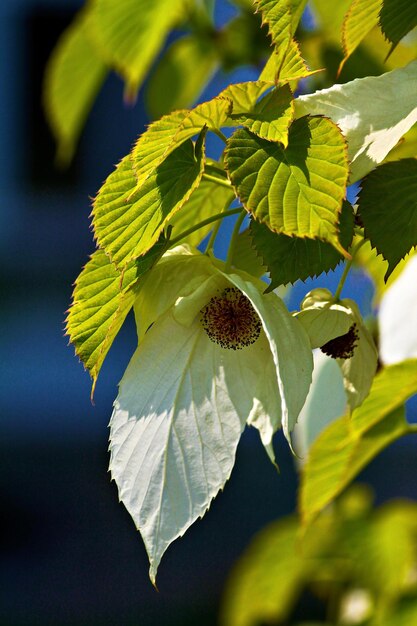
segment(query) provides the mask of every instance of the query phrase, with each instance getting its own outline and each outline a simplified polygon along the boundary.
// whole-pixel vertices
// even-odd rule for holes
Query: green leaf
[[[215,131],[222,127],[235,125],[230,116],[232,109],[235,114],[244,113],[251,110],[260,96],[272,85],[262,81],[230,84],[220,95],[209,101],[202,103],[190,111],[183,110],[172,113],[151,124],[146,132],[140,136],[132,151],[132,159],[137,179],[137,187],[139,188],[172,151],[182,143],[200,132],[203,127]]]
[[[302,78],[304,78],[316,73],[317,71],[310,71],[300,52],[297,42],[292,39],[284,57],[274,51],[269,58],[263,70],[260,75],[259,79],[265,81],[270,81],[275,83],[297,81]]]
[[[147,131],[140,136],[131,153],[138,189],[143,185],[150,176],[154,174],[157,167],[181,144],[200,132],[202,128],[206,126],[208,130],[217,129],[227,124],[229,113],[231,109],[231,101],[220,96],[212,100],[199,105],[191,111],[185,110],[175,112],[163,117],[150,125]]]
[[[98,375],[105,358],[128,313],[132,306],[137,293],[135,287],[138,275],[135,265],[131,264],[121,276],[110,262],[104,251],[99,249],[93,254],[76,281],[73,295],[73,299],[66,322],[66,330],[77,354],[90,374],[93,380],[92,396]]]
[[[379,13],[383,0],[352,0],[351,4],[343,22],[342,33],[342,41],[344,53],[344,62],[352,53],[371,30],[377,25]]]
[[[416,0],[383,0],[379,18],[379,23],[382,31],[386,38],[393,43],[390,54],[401,39],[417,25],[417,4]]]
[[[103,57],[111,65],[123,76],[127,83],[127,91],[129,98],[134,97],[150,66],[162,46],[167,35],[174,25],[184,16],[185,4],[184,0],[128,0],[93,0],[91,4],[92,18],[92,33]]]
[[[365,466],[387,446],[408,432],[408,428],[405,418],[404,409],[400,407],[382,418],[378,423],[361,437],[354,437],[350,431],[349,416],[344,416],[331,423],[319,436],[312,445],[308,459],[303,468],[299,505],[304,524],[311,524],[318,513],[334,499],[355,477]]]
[[[372,591],[377,604],[377,614],[390,613],[394,602],[409,590],[411,577],[415,564],[415,536],[417,528],[417,508],[415,503],[400,500],[390,502],[379,508],[367,523],[353,524],[347,528],[346,538],[348,550],[356,571],[355,580],[358,586],[362,586]],[[385,625],[385,619],[380,622]]]
[[[296,518],[290,517],[269,525],[257,535],[236,563],[226,586],[219,623],[223,626],[253,626],[257,624],[286,622],[301,590],[319,564],[316,558],[321,543],[326,543],[328,538],[322,535],[322,541],[313,549],[304,538],[300,547],[300,530]]]
[[[263,23],[266,23],[273,42],[277,49],[284,48],[283,52],[288,46],[295,32],[303,11],[308,0],[254,0],[256,10],[261,12]]]
[[[262,22],[267,24],[269,33],[278,53],[285,54],[286,50],[289,45],[292,38],[292,15],[289,0],[254,0],[255,9],[261,12],[262,16]]]
[[[236,115],[243,115],[254,108],[259,98],[269,89],[273,86],[271,82],[267,82],[262,80],[250,81],[243,83],[231,84],[222,91],[219,97],[225,98],[231,101],[232,105],[231,109],[229,113]],[[232,126],[236,126],[231,117],[225,125]]]
[[[350,182],[353,183],[363,177],[385,158],[388,153],[417,120],[417,110],[414,85],[417,81],[417,60],[406,66],[376,77],[370,76],[316,92],[306,96],[301,96],[295,100],[295,116],[300,117],[307,114],[328,116],[337,124],[345,137],[348,145],[348,155],[351,162]]]
[[[250,226],[253,242],[269,273],[271,281],[268,291],[278,286],[296,282],[298,280],[305,280],[309,277],[314,277],[334,269],[343,258],[330,243],[317,240],[298,238],[272,232],[268,227],[253,220]],[[340,218],[340,241],[344,249],[348,249],[352,243],[354,221],[352,208],[349,202],[344,201]]]
[[[204,131],[195,145],[189,140],[176,149],[155,171],[138,191],[136,187],[136,178],[129,155],[123,159],[117,168],[106,180],[94,202],[93,213],[93,224],[96,237],[100,245],[109,255],[117,267],[124,267],[132,260],[144,254],[155,244],[162,230],[177,210],[183,206],[200,182],[204,165]]]
[[[294,103],[293,96],[290,88],[287,84],[282,87],[273,90],[256,103],[252,111],[242,114],[232,114],[231,118],[235,119],[237,125],[242,125],[246,127],[261,138],[282,143],[286,148],[288,144],[288,129],[293,119]]]
[[[409,427],[405,420],[404,402],[417,392],[417,360],[411,360],[403,363],[385,368],[376,376],[370,393],[362,405],[353,412],[352,417],[345,415],[335,421],[322,432],[311,447],[309,457],[303,469],[301,487],[299,497],[299,507],[305,524],[310,524],[319,512],[328,504],[349,484],[362,468],[389,444],[408,432]]]
[[[223,186],[203,179],[198,187],[194,190],[189,199],[180,210],[176,212],[169,222],[174,228],[173,234],[174,238],[194,225],[222,211],[234,198],[234,193]],[[210,223],[187,236],[181,243],[187,243],[191,246],[198,246],[212,229],[214,224]]]
[[[417,160],[412,158],[384,164],[378,167],[367,176],[363,182],[358,201],[361,218],[364,225],[365,234],[371,243],[389,264],[384,278],[387,279],[400,261],[417,243]]]
[[[348,172],[345,142],[338,128],[326,118],[306,118],[295,121],[290,127],[288,147],[284,149],[278,144],[261,139],[246,129],[238,129],[228,141],[225,157],[225,165],[237,194],[245,207],[257,220],[267,225],[271,230],[293,236],[325,239],[342,253],[346,254],[338,239],[338,222],[346,187]]]
[[[236,240],[233,258],[233,265],[238,268],[248,273],[253,276],[260,277],[266,273],[266,267],[263,265],[262,260],[257,251],[253,245],[253,240],[249,227],[239,234]]]
[[[206,39],[193,35],[189,35],[173,42],[160,61],[150,78],[146,92],[146,105],[148,110],[153,118],[158,118],[167,113],[192,105],[211,78],[218,64],[218,55],[212,43]]]
[[[46,68],[43,99],[47,116],[58,145],[57,156],[58,161],[64,164],[71,160],[79,135],[94,98],[104,79],[106,72],[106,67],[90,39],[89,31],[91,19],[91,13],[84,10],[79,13],[76,18],[61,37],[49,60]]]

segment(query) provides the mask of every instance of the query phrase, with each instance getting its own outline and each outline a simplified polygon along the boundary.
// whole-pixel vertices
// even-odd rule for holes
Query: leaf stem
[[[222,220],[218,220],[216,224],[215,224],[210,236],[209,240],[205,249],[205,254],[208,254],[212,249],[220,227],[221,225]],[[231,195],[227,200],[224,206],[223,213],[224,214],[227,210],[234,197],[233,193]]]
[[[408,427],[407,434],[417,434],[417,424],[409,424]]]
[[[179,234],[179,235],[170,241],[170,246],[177,244],[181,240],[197,230],[211,223],[222,219],[231,215],[235,215],[241,211],[241,207],[233,209],[227,211],[223,211],[212,216],[202,221]]]
[[[226,273],[230,271],[231,268],[239,231],[244,219],[248,214],[248,213],[245,209],[239,208],[240,214],[235,223],[231,237],[226,261],[224,270]]]
[[[231,184],[229,180],[216,177],[206,173],[203,173],[202,179],[210,181],[214,183],[225,187],[229,189],[231,189]]]
[[[341,293],[348,275],[353,264],[355,256],[359,250],[365,243],[365,239],[362,240],[356,244],[352,251],[350,260],[346,262],[346,264],[333,298],[333,302],[339,301]]]

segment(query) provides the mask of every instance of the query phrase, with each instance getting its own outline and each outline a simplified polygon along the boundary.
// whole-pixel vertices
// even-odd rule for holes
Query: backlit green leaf
[[[399,262],[417,243],[417,160],[411,158],[384,164],[380,166],[370,173],[363,182],[358,201],[362,221],[364,225],[365,234],[371,243],[389,264],[385,277],[387,279]]]
[[[58,144],[57,158],[62,164],[70,161],[82,127],[91,106],[94,98],[104,79],[106,72],[106,67],[93,44],[89,32],[91,17],[91,13],[82,10],[60,39],[49,61],[46,69],[44,89],[44,102],[49,122]]]
[[[301,546],[299,526],[296,519],[291,517],[271,524],[256,536],[242,556],[236,563],[226,587],[220,622],[223,626],[254,626],[261,623],[281,623],[286,621],[303,586],[318,566],[318,561],[313,557],[318,556],[320,545],[328,542],[329,536],[322,535],[322,541],[317,542],[314,550],[304,539]]]
[[[352,416],[346,415],[336,420],[321,433],[311,447],[309,457],[303,469],[299,506],[304,521],[307,525],[314,519],[318,512],[340,493],[367,463],[371,460],[386,446],[408,432],[409,428],[404,417],[404,402],[417,392],[417,360],[411,360],[384,369],[376,376],[370,393],[362,405],[353,412]]]
[[[136,191],[136,178],[129,155],[123,159],[117,168],[108,178],[100,190],[94,202],[93,215],[94,232],[100,245],[109,255],[117,267],[124,267],[133,259],[142,255],[155,244],[161,231],[177,210],[183,206],[200,182],[204,166],[204,132],[195,145],[189,140],[175,149],[147,180],[140,189]]]
[[[72,302],[67,319],[67,332],[76,352],[93,379],[93,394],[98,375],[104,360],[134,301],[136,296],[135,286],[138,274],[135,265],[131,264],[122,275],[117,271],[104,252],[99,249],[92,256],[77,279],[75,285]]]
[[[140,136],[131,154],[138,190],[150,176],[155,173],[156,168],[179,146],[188,139],[199,133],[205,125],[208,129],[218,129],[227,124],[229,113],[231,109],[231,101],[225,98],[219,97],[201,104],[191,111],[185,110],[178,111],[165,116],[150,125],[147,131]]]
[[[247,272],[253,276],[260,277],[266,273],[267,269],[262,263],[262,259],[253,244],[253,240],[249,227],[239,234],[236,240],[233,258],[233,265],[238,268]]]
[[[325,239],[342,253],[346,254],[338,239],[339,227],[339,216],[345,192],[348,173],[345,141],[336,125],[327,119],[306,117],[296,121],[290,126],[288,146],[286,150],[278,144],[261,139],[246,129],[237,130],[229,140],[225,155],[225,164],[236,192],[245,207],[259,221],[266,224],[273,231],[293,236]]]
[[[317,71],[310,71],[300,52],[298,45],[293,38],[286,52],[284,58],[274,51],[269,58],[263,70],[260,75],[259,79],[265,81],[271,81],[275,83],[287,81],[289,82],[298,80],[309,76],[316,73]]]
[[[240,115],[232,114],[232,118],[236,121],[236,125],[243,125],[260,137],[272,141],[277,141],[281,143],[286,147],[288,144],[288,128],[293,119],[294,103],[293,96],[291,90],[287,84],[282,87],[273,90],[256,103],[252,111]]]
[[[352,0],[351,4],[343,22],[342,33],[342,40],[345,60],[350,56],[368,33],[378,22],[378,16],[383,0]]]
[[[408,432],[408,428],[405,418],[404,409],[400,407],[382,418],[378,423],[361,437],[354,437],[350,430],[349,416],[344,416],[331,423],[317,438],[310,449],[308,460],[303,467],[299,506],[304,524],[310,524],[319,512],[334,499],[377,454],[390,444]]]
[[[352,183],[363,177],[385,158],[388,153],[417,120],[417,109],[415,91],[415,85],[417,81],[417,60],[408,65],[376,77],[371,76],[321,90],[309,95],[301,96],[295,100],[295,116],[299,117],[307,114],[328,116],[337,124],[347,140],[349,159],[351,163],[350,183]]]
[[[211,216],[221,212],[234,198],[234,193],[223,186],[203,179],[198,187],[194,190],[189,199],[182,207],[181,210],[177,211],[169,222],[173,227],[173,237],[176,237],[187,229]],[[187,236],[181,243],[187,243],[191,246],[198,246],[201,242],[213,228],[214,224],[210,223]]]
[[[199,133],[203,127],[216,131],[225,126],[232,126],[236,123],[230,118],[230,113],[240,114],[250,112],[257,101],[264,92],[272,86],[263,80],[229,85],[220,95],[211,100],[198,105],[194,109],[177,111],[167,115],[150,125],[147,131],[140,136],[132,152],[132,159],[139,188],[172,151],[182,143]]]
[[[265,225],[252,220],[250,228],[254,243],[268,270],[271,281],[269,291],[279,286],[317,276],[323,272],[327,272],[335,268],[344,257],[330,244],[326,242],[304,238],[293,237],[273,232]],[[340,242],[346,251],[350,246],[352,241],[354,224],[352,206],[344,200],[340,221]]]
[[[127,0],[93,0],[91,4],[92,16],[92,33],[96,42],[108,64],[112,65],[126,80],[129,97],[134,97],[150,66],[163,44],[168,33],[184,14],[185,0]]]
[[[150,78],[146,92],[146,99],[147,109],[154,119],[173,111],[187,107],[193,104],[205,86],[210,80],[218,62],[218,57],[214,44],[205,39],[190,35],[181,38],[172,43],[168,50],[163,56]]]

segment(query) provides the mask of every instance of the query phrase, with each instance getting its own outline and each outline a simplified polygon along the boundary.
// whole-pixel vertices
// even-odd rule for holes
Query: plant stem
[[[212,249],[220,227],[222,220],[218,220],[214,226],[214,227],[211,233],[209,240],[205,249],[205,254],[208,254]],[[234,196],[232,193],[224,205],[223,214],[225,214],[230,204],[233,200]]]
[[[202,178],[209,181],[214,182],[214,183],[225,187],[229,189],[231,189],[231,184],[228,179],[223,178],[219,178],[206,173],[203,173]]]
[[[346,262],[343,273],[341,277],[335,293],[333,297],[333,302],[337,302],[340,298],[341,292],[343,288],[348,275],[354,261],[355,256],[359,250],[365,243],[365,239],[362,239],[353,249],[351,255],[351,259]]]
[[[179,234],[179,235],[170,241],[170,246],[177,244],[181,240],[197,230],[211,223],[222,219],[231,215],[235,215],[241,211],[241,207],[233,209],[227,211],[223,211],[212,216],[202,221]]]
[[[238,235],[240,230],[240,228],[244,219],[248,214],[246,210],[240,208],[240,214],[236,221],[232,234],[230,242],[226,261],[225,266],[225,273],[229,272],[231,268],[234,254]]]

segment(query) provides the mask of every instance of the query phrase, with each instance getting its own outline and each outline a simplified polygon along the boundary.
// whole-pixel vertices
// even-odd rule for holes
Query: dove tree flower
[[[351,410],[361,405],[368,394],[377,369],[378,353],[373,340],[363,321],[356,303],[351,299],[336,300],[328,289],[319,288],[308,293],[301,304],[301,309],[297,316],[309,335],[312,348],[321,348],[322,352],[335,359],[340,367],[349,406]]]
[[[233,468],[237,445],[246,423],[258,429],[269,456],[273,460],[272,435],[281,425],[288,440],[303,405],[311,382],[312,354],[308,337],[299,321],[290,315],[280,298],[275,293],[263,294],[266,284],[242,272],[225,273],[221,264],[183,245],[165,255],[143,283],[135,304],[135,313],[138,326],[139,344],[122,379],[110,424],[111,473],[118,486],[120,499],[129,511],[144,540],[150,561],[150,577],[154,582],[159,561],[169,544],[205,513],[212,499],[225,484]]]
[[[233,467],[237,444],[246,423],[256,428],[273,463],[272,435],[281,427],[288,442],[307,395],[312,375],[312,349],[318,348],[331,359],[332,381],[328,393],[338,393],[337,411],[343,411],[345,397],[349,410],[325,430],[304,474],[313,475],[313,485],[301,499],[305,520],[325,505],[382,446],[409,431],[401,412],[407,395],[417,391],[414,361],[377,375],[377,350],[354,301],[340,299],[343,283],[361,248],[364,269],[375,271],[372,249],[388,263],[386,279],[417,244],[415,189],[417,169],[412,132],[417,119],[416,96],[417,60],[409,58],[409,65],[314,91],[315,71],[308,68],[293,37],[306,2],[255,0],[254,5],[273,43],[272,54],[258,80],[229,85],[218,95],[189,109],[177,109],[152,122],[104,182],[93,202],[92,222],[97,248],[77,279],[66,328],[77,353],[93,378],[93,390],[106,354],[130,310],[134,307],[139,343],[123,377],[110,424],[111,473],[118,486],[120,496],[142,534],[150,560],[150,574],[153,582],[163,553],[208,508],[213,497],[223,488]],[[125,76],[128,96],[133,97],[159,44],[178,17],[189,21],[188,9],[174,18],[166,0],[146,4],[149,19],[144,20],[135,3],[100,0],[79,15],[58,51],[47,81],[47,103],[62,155],[69,157],[94,91],[112,65]],[[336,294],[319,288],[306,295],[299,312],[292,316],[273,289],[330,272],[341,262],[346,263]],[[343,23],[347,57],[379,18],[384,33],[390,32],[389,16],[362,21],[364,3],[353,2]],[[222,222],[239,213],[224,263],[214,258],[214,243]],[[225,143],[223,153],[214,160],[206,157],[206,137],[212,132]],[[356,210],[347,200],[347,184],[362,179]],[[386,314],[389,294],[381,306],[381,330],[387,320],[390,335],[398,314]],[[293,86],[307,77],[314,92],[294,98]],[[413,24],[403,11],[403,33]],[[194,249],[209,235],[204,254]],[[81,100],[74,99],[78,86],[83,86]],[[269,286],[257,278],[268,273]],[[381,340],[381,353],[392,352]],[[373,435],[365,442],[360,438],[369,431]],[[69,83],[67,67],[75,69]],[[250,225],[240,232],[245,217]],[[143,58],[144,43],[151,46]],[[406,133],[403,147],[396,145]],[[383,422],[380,432],[371,430]],[[330,416],[323,412],[321,424]]]

